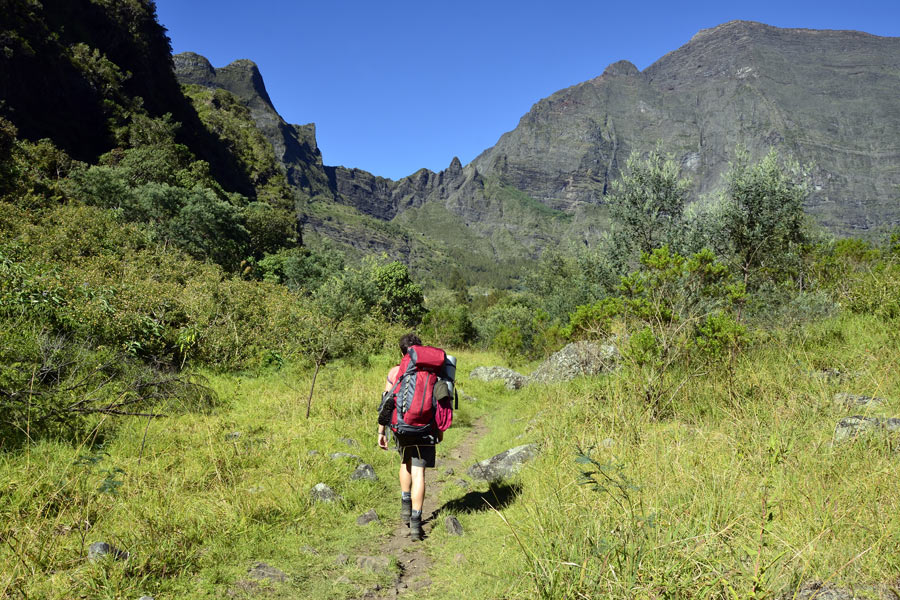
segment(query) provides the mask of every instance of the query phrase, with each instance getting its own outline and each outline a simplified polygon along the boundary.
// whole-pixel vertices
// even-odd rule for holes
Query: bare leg
[[[411,485],[412,509],[415,511],[421,511],[423,507],[425,492],[425,467],[411,466],[411,473],[407,476],[411,476]]]
[[[412,476],[410,471],[411,465],[411,461],[408,457],[405,461],[400,464],[399,471],[399,479],[401,490],[401,492],[411,492]]]

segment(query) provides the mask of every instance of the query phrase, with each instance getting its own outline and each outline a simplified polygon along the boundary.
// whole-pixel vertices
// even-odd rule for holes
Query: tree
[[[377,304],[383,314],[389,321],[414,326],[420,323],[425,312],[423,288],[413,281],[406,265],[398,261],[394,261],[385,265],[375,267],[372,272],[372,279],[377,291]]]
[[[726,189],[722,212],[722,232],[733,256],[733,260],[746,284],[755,272],[764,271],[774,278],[792,274],[798,268],[801,248],[809,239],[804,227],[803,203],[807,196],[807,186],[799,181],[800,167],[796,161],[786,161],[783,168],[774,148],[759,163],[751,164],[746,151],[739,151],[726,180]]]
[[[663,156],[659,146],[642,160],[637,153],[632,153],[627,161],[625,171],[620,179],[613,182],[612,192],[608,201],[611,219],[622,229],[623,241],[628,247],[642,253],[649,252],[671,242],[676,238],[682,219],[690,182],[681,177],[680,168],[671,156]]]

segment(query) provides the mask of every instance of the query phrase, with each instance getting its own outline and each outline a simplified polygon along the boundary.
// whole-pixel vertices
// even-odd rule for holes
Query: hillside
[[[674,153],[694,182],[694,197],[716,192],[721,186],[721,178],[739,143],[759,154],[771,146],[811,167],[812,190],[805,209],[821,223],[836,233],[860,232],[900,222],[900,144],[900,40],[851,31],[783,29],[752,22],[734,21],[703,31],[641,72],[626,60],[609,66],[600,77],[558,92],[536,104],[515,128],[471,163],[481,172],[495,175],[547,205],[569,211],[582,203],[600,203],[631,151],[647,152],[659,139],[667,152]]]

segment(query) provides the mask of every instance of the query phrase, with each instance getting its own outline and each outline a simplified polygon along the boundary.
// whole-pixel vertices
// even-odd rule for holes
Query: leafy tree
[[[622,178],[613,182],[612,191],[608,201],[611,220],[621,228],[622,242],[640,252],[649,252],[665,244],[670,244],[677,239],[691,182],[681,177],[680,168],[671,157],[663,157],[659,146],[642,159],[637,153],[632,153],[628,160]]]
[[[802,247],[809,239],[804,227],[803,203],[807,196],[807,186],[799,181],[800,167],[795,161],[787,161],[782,168],[776,150],[771,150],[759,163],[751,164],[747,152],[741,151],[727,176],[727,184],[722,212],[722,232],[733,256],[733,260],[745,283],[750,283],[753,273],[762,271],[770,276],[780,279],[795,273],[799,267]]]
[[[407,266],[399,261],[395,261],[385,265],[377,266],[372,270],[372,278],[377,294],[377,306],[388,320],[392,322],[413,326],[420,323],[425,312],[423,288],[418,284],[413,282]]]
[[[212,190],[198,187],[193,191],[185,204],[168,226],[168,235],[173,242],[193,257],[202,260],[207,259],[217,263],[228,269],[234,269],[241,260],[246,257],[249,247],[249,234],[242,222],[242,216],[238,208],[218,198]]]

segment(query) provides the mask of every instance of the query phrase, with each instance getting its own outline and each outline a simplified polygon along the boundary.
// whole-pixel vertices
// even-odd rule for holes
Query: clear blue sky
[[[616,2],[562,0],[548,1],[404,1],[156,0],[160,22],[168,29],[174,52],[193,51],[206,56],[216,68],[247,57],[258,64],[275,107],[289,123],[316,122],[318,142],[325,164],[360,168],[395,180],[424,167],[437,171],[445,168],[456,155],[466,164],[517,124],[535,102],[561,89],[600,75],[608,64],[626,58],[642,69],[688,41],[697,31],[735,19],[754,20],[781,27],[860,30],[883,36],[900,36],[900,0],[765,0],[724,2],[720,0]]]

